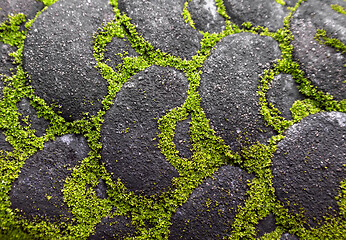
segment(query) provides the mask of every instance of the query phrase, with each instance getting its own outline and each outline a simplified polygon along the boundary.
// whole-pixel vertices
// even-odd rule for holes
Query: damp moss
[[[342,228],[345,222],[345,180],[341,184],[342,188],[338,201],[343,216],[319,229],[307,230],[303,226],[302,216],[289,214],[283,205],[275,199],[275,191],[272,185],[271,161],[278,142],[284,138],[283,132],[291,125],[305,117],[322,110],[327,111],[335,110],[346,112],[345,104],[333,100],[331,96],[317,91],[305,77],[298,64],[292,60],[292,35],[289,24],[292,15],[302,1],[300,0],[284,21],[284,27],[275,32],[269,32],[266,28],[245,24],[242,28],[230,22],[222,0],[215,0],[219,14],[226,19],[226,30],[220,33],[203,33],[200,50],[189,60],[184,60],[156,49],[139,34],[129,18],[119,11],[117,0],[110,0],[110,4],[114,7],[115,19],[102,26],[94,37],[93,53],[97,62],[96,67],[109,85],[107,95],[102,102],[103,108],[95,115],[72,122],[67,122],[40,98],[35,95],[30,83],[30,77],[22,69],[22,52],[26,31],[19,31],[19,26],[26,21],[25,15],[14,15],[0,27],[0,40],[19,49],[12,56],[16,61],[17,67],[14,75],[6,79],[8,86],[3,89],[4,97],[0,102],[0,128],[4,130],[8,142],[14,147],[14,151],[0,156],[1,183],[0,200],[0,214],[2,222],[0,229],[0,237],[19,236],[24,239],[36,237],[42,239],[85,239],[94,232],[97,224],[105,217],[128,216],[137,232],[127,239],[167,239],[169,235],[172,215],[184,204],[195,188],[199,186],[207,177],[211,177],[219,167],[228,164],[237,166],[254,175],[254,179],[248,183],[249,189],[244,207],[238,207],[236,218],[231,227],[232,234],[229,239],[254,239],[256,235],[255,228],[259,221],[271,213],[275,216],[278,228],[273,232],[267,234],[260,239],[278,238],[285,231],[305,239],[318,239],[319,235],[329,238],[345,235]],[[100,131],[106,111],[110,109],[117,94],[125,83],[133,76],[152,65],[174,68],[185,73],[189,83],[188,96],[183,104],[171,110],[157,121],[159,145],[160,150],[167,160],[180,174],[172,180],[172,188],[158,195],[151,196],[137,195],[127,189],[120,179],[113,181],[112,176],[100,162],[102,145]],[[273,126],[280,134],[271,138],[264,144],[257,143],[251,146],[243,148],[240,153],[233,152],[215,132],[211,127],[200,105],[200,98],[198,90],[203,64],[216,44],[224,37],[240,32],[248,32],[272,37],[278,41],[282,54],[281,59],[263,72],[259,80],[258,96],[262,114],[268,125]],[[80,162],[65,181],[63,190],[64,200],[73,215],[72,219],[58,224],[40,220],[29,221],[11,208],[8,194],[14,181],[18,176],[25,160],[43,148],[45,143],[65,134],[84,134],[90,148],[88,156]],[[281,116],[279,111],[265,99],[272,78],[281,73],[287,73],[292,75],[299,85],[299,89],[308,98],[303,101],[297,101],[292,107],[293,120],[288,121]],[[32,129],[21,126],[16,105],[24,98],[29,99],[38,116],[49,121],[50,124],[43,137],[36,137]],[[129,41],[140,57],[123,57],[123,62],[115,69],[109,66],[104,58],[105,47],[114,37]],[[192,157],[188,159],[179,156],[173,140],[177,123],[191,118],[189,131]],[[94,188],[99,185],[99,178],[106,182],[108,198],[104,199],[97,198]],[[183,16],[189,20],[186,1]],[[42,1],[47,6],[55,2],[51,0]],[[26,22],[29,29],[34,20]]]

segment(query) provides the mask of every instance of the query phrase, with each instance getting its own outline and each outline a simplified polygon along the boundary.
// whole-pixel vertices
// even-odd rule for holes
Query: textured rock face
[[[86,140],[82,136],[72,135],[66,135],[56,138],[54,142],[47,142],[43,150],[38,152],[28,159],[27,159],[18,177],[15,181],[10,192],[10,197],[13,209],[17,208],[26,216],[31,219],[35,218],[44,219],[46,218],[51,221],[63,221],[71,215],[66,205],[64,204],[62,190],[64,181],[69,175],[74,167],[79,164],[82,159],[86,157],[89,150]]]
[[[303,2],[301,6],[294,15],[291,23],[292,31],[294,38],[292,42],[294,59],[299,62],[307,77],[318,89],[330,94],[337,100],[341,100],[346,98],[346,85],[345,81],[346,71],[345,63],[346,59],[346,55],[332,47],[320,43],[314,38],[318,29],[325,29],[328,38],[336,38],[346,45],[346,16],[336,12],[331,8],[331,4],[338,4],[346,8],[346,2],[341,0],[333,1],[327,1],[311,1]]]
[[[276,228],[276,223],[275,216],[272,214],[270,214],[261,220],[259,222],[256,228],[257,236],[257,238],[259,238],[263,236],[264,234],[269,233],[275,230]]]
[[[192,156],[192,152],[191,150],[192,148],[190,144],[190,139],[189,130],[191,119],[192,118],[189,118],[181,122],[177,123],[175,130],[174,142],[176,147],[176,150],[178,150],[180,156],[188,159]]]
[[[101,101],[107,93],[107,83],[102,77],[98,70],[93,67],[96,65],[92,50],[93,42],[92,36],[103,23],[112,20],[113,16],[112,9],[107,0],[88,1],[66,0],[61,0],[51,6],[49,11],[42,13],[34,23],[26,39],[24,50],[24,69],[31,75],[32,84],[35,89],[35,93],[42,98],[49,104],[54,103],[62,106],[61,109],[57,109],[66,120],[70,121],[82,118],[83,112],[87,112],[92,115],[96,113],[101,107]]]
[[[183,104],[187,96],[188,84],[187,80],[183,73],[170,68],[165,68],[153,66],[137,74],[124,85],[114,100],[114,104],[106,114],[104,124],[102,125],[101,132],[103,148],[101,153],[102,159],[108,172],[112,173],[115,180],[119,178],[128,189],[137,193],[144,193],[150,195],[159,193],[170,186],[172,178],[178,176],[178,172],[168,163],[158,147],[158,127],[157,123],[158,119],[166,114],[170,110]]]
[[[1,80],[7,76],[10,76],[11,74],[11,68],[13,69],[16,67],[12,64],[13,60],[9,55],[9,53],[14,52],[16,51],[15,47],[12,47],[8,45],[1,42],[0,43],[0,51],[1,55],[0,60],[0,81]],[[0,87],[0,98],[2,98],[2,87]],[[3,84],[2,81],[1,81],[0,82],[0,84]]]
[[[246,198],[245,195],[248,189],[247,185],[247,181],[251,181],[253,177],[239,168],[228,166],[224,166],[214,173],[213,178],[208,178],[198,187],[194,191],[187,201],[180,207],[172,217],[172,225],[170,229],[171,233],[169,239],[173,240],[178,239],[221,239],[230,235],[231,228],[230,227],[236,215],[236,210],[238,206],[242,206]]]
[[[273,39],[247,33],[241,33],[226,37],[218,43],[208,59],[204,63],[199,90],[201,98],[201,105],[217,134],[222,137],[226,144],[231,146],[232,151],[238,151],[244,142],[253,143],[257,141],[263,142],[269,138],[273,133],[271,129],[265,126],[263,118],[260,114],[260,107],[258,103],[257,89],[260,75],[263,71],[263,67],[268,64],[279,58],[281,53],[277,43]]]
[[[225,23],[224,19],[217,11],[217,7],[214,0],[194,0],[188,3],[188,8],[187,8],[191,15],[193,21],[194,21],[196,29],[211,33],[216,32],[220,32],[224,30],[225,28]]]
[[[287,8],[279,4],[275,1],[269,0],[257,0],[249,1],[229,0],[225,0],[224,2],[227,12],[230,17],[232,22],[240,25],[245,22],[250,22],[255,26],[259,25],[260,26],[266,27],[271,31],[275,31],[283,27],[283,22],[284,18],[289,12]]]
[[[323,216],[334,216],[338,214],[338,206],[335,198],[338,194],[340,182],[345,179],[346,175],[345,167],[346,161],[346,114],[338,112],[323,112],[305,118],[299,123],[294,125],[287,130],[286,138],[279,143],[277,151],[273,159],[272,171],[274,176],[273,181],[273,185],[276,191],[276,195],[278,199],[286,204],[291,212],[297,212],[302,208],[305,212],[305,216],[308,224],[312,227],[317,227],[319,223],[324,221]]]
[[[1,0],[0,3],[0,23],[5,22],[8,17],[9,14],[14,14],[23,13],[28,16],[26,18],[31,19],[35,17],[36,13],[37,12],[43,9],[44,5],[43,3],[35,0]]]
[[[282,114],[282,116],[289,120],[292,119],[292,115],[290,109],[295,101],[304,99],[304,96],[300,93],[294,80],[291,75],[284,74],[280,74],[275,76],[268,91],[267,97],[268,101],[274,105]]]
[[[153,47],[161,50],[162,51],[178,57],[188,59],[195,55],[200,48],[201,35],[184,21],[182,14],[184,4],[184,0],[175,0],[177,1],[165,0],[143,1],[137,0],[118,0],[118,8],[133,20],[130,21],[135,25],[137,30],[145,39],[151,43]]]

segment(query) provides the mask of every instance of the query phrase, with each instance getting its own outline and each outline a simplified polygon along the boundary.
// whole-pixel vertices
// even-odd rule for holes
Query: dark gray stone
[[[169,239],[173,240],[178,239],[221,239],[230,235],[232,229],[231,225],[236,215],[237,209],[239,206],[243,206],[246,199],[245,195],[248,189],[247,182],[253,180],[252,176],[239,168],[227,165],[220,168],[213,176],[213,178],[208,178],[198,187],[194,191],[188,199],[176,212],[172,217],[172,226],[169,228],[171,233]]]
[[[130,21],[136,26],[137,32],[143,36],[155,48],[172,55],[187,59],[196,54],[200,47],[201,34],[186,23],[183,18],[182,13],[184,5],[184,0],[178,0],[174,1],[168,0],[154,0],[150,1],[134,0],[118,0],[118,8],[133,20]]]
[[[15,69],[15,65],[13,64],[13,60],[9,55],[9,53],[17,51],[16,50],[16,48],[0,42],[0,51],[1,56],[0,63],[0,81],[2,85],[2,81],[1,80],[5,78],[7,76],[11,76],[12,74],[11,69]],[[2,98],[2,87],[1,89],[0,98]]]
[[[340,182],[346,178],[346,113],[334,112],[323,112],[306,117],[299,123],[292,126],[287,130],[285,139],[278,144],[278,148],[274,156],[272,169],[273,175],[273,185],[275,189],[277,198],[286,205],[291,213],[298,213],[300,209],[304,210],[304,215],[307,221],[306,227],[316,227],[325,220],[322,218],[327,215],[332,217],[338,215],[338,206],[335,198],[338,194],[338,190],[340,187]]]
[[[61,109],[53,108],[57,111],[62,111],[61,115],[67,120],[70,121],[82,118],[84,112],[94,115],[97,111],[101,109],[101,101],[107,93],[107,83],[98,70],[94,68],[96,61],[93,56],[93,35],[102,24],[113,19],[112,7],[108,4],[108,0],[83,1],[73,0],[60,0],[54,4],[46,11],[41,14],[33,24],[25,42],[23,57],[24,69],[31,75],[32,85],[35,89],[35,93],[49,104],[55,103],[62,106]]]
[[[176,150],[178,150],[180,156],[188,159],[191,158],[192,154],[192,147],[190,144],[190,139],[189,130],[190,126],[191,118],[189,118],[181,122],[178,122],[175,131],[174,139],[173,140],[175,144]]]
[[[1,0],[0,3],[0,24],[8,19],[8,15],[10,14],[14,14],[23,13],[27,15],[27,19],[31,19],[34,18],[37,12],[43,9],[44,5],[43,3],[35,0]]]
[[[91,240],[99,240],[103,239],[107,240],[118,239],[124,239],[127,237],[133,237],[135,234],[136,230],[135,226],[133,226],[131,222],[131,218],[124,216],[119,216],[112,218],[106,217],[102,219],[100,223],[96,225],[96,229],[94,234],[90,235],[88,239]]]
[[[10,152],[14,150],[14,149],[11,144],[6,141],[6,137],[3,132],[4,131],[0,131],[0,150],[4,153],[2,154],[7,155],[6,152]]]
[[[241,33],[228,36],[221,40],[211,52],[211,56],[205,61],[199,89],[201,98],[201,105],[205,113],[217,135],[221,136],[227,145],[230,145],[232,151],[239,151],[241,146],[255,143],[257,141],[264,142],[273,134],[273,130],[265,126],[258,102],[257,88],[259,83],[259,76],[264,72],[263,67],[267,66],[276,59],[280,58],[281,53],[277,42],[271,38],[256,35],[249,33]]]
[[[122,64],[124,58],[127,57],[135,57],[140,55],[131,47],[131,44],[126,38],[122,39],[115,37],[113,37],[112,41],[106,45],[104,55],[104,59],[106,60],[106,64],[110,66],[113,70],[117,70],[118,69],[116,67],[120,64]]]
[[[299,0],[284,0],[285,2],[285,6],[288,7],[294,7],[298,1]]]
[[[14,182],[10,191],[11,207],[20,210],[22,215],[30,219],[36,218],[43,219],[47,218],[50,221],[66,221],[71,215],[67,207],[64,203],[62,190],[65,179],[69,176],[73,168],[80,163],[83,158],[87,157],[89,150],[88,144],[83,136],[71,135],[65,135],[60,137],[56,137],[54,142],[48,142],[44,144],[44,149],[36,153],[26,161],[22,168],[18,178]]]
[[[299,240],[299,238],[297,236],[289,234],[290,233],[285,233],[281,235],[280,240]]]
[[[257,233],[257,237],[259,238],[263,236],[264,234],[273,232],[276,228],[276,223],[275,216],[272,214],[270,214],[261,220],[259,222],[256,228]]]
[[[20,118],[21,120],[27,118],[28,118],[28,122],[32,129],[34,129],[36,134],[38,137],[43,136],[47,128],[48,128],[49,122],[43,118],[38,118],[36,110],[32,107],[29,100],[25,98],[22,101],[17,104],[18,111],[21,115]],[[21,121],[22,125],[26,126],[27,125],[25,122]]]
[[[106,112],[101,130],[101,140],[103,147],[101,154],[102,160],[108,172],[113,174],[113,180],[120,178],[122,182],[129,190],[133,191],[137,194],[142,193],[149,195],[158,194],[171,185],[172,178],[178,176],[178,172],[168,163],[158,147],[158,119],[163,116],[175,107],[181,106],[187,97],[188,85],[187,79],[183,73],[170,68],[152,66],[137,74],[125,83],[114,100],[114,105]]]
[[[275,76],[273,80],[270,85],[270,89],[268,90],[267,97],[268,101],[276,107],[282,114],[282,116],[288,120],[292,119],[292,115],[290,109],[295,101],[304,99],[304,97],[299,91],[296,83],[292,76],[287,74],[280,74]]]
[[[194,21],[196,29],[211,33],[224,31],[225,27],[225,21],[223,17],[217,12],[217,7],[214,0],[194,0],[188,3],[188,8],[187,8],[191,15],[193,21]]]
[[[274,0],[254,0],[250,1],[228,0],[224,0],[224,4],[227,12],[230,17],[232,22],[236,24],[240,25],[245,22],[251,22],[255,26],[259,25],[260,26],[266,27],[271,31],[276,31],[283,26],[284,17],[288,15],[289,11],[286,7],[278,3]]]
[[[293,16],[291,23],[291,29],[295,39],[292,41],[293,49],[293,56],[294,60],[299,62],[302,69],[305,73],[307,77],[317,89],[329,93],[337,100],[341,100],[346,98],[346,84],[344,83],[346,74],[346,69],[345,65],[346,55],[329,46],[321,44],[314,39],[317,29],[324,29],[328,37],[335,38],[346,44],[346,16],[336,12],[329,6],[332,4],[338,4],[346,8],[346,2],[341,0],[333,1],[327,0],[325,1],[310,1],[304,2]]]
[[[108,196],[107,191],[107,187],[105,182],[103,181],[105,180],[99,179],[99,184],[98,182],[97,188],[96,186],[93,190],[95,191],[97,197],[102,199],[106,199]]]

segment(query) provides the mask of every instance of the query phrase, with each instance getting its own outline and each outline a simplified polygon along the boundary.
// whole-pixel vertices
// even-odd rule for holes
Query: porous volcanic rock
[[[19,209],[23,215],[30,219],[36,218],[43,219],[47,218],[50,221],[66,221],[66,218],[72,217],[67,207],[64,203],[62,190],[65,179],[69,176],[73,168],[80,163],[83,158],[87,157],[89,150],[88,144],[83,136],[73,135],[69,134],[60,137],[56,137],[54,142],[48,142],[44,144],[43,150],[39,151],[25,161],[18,178],[14,181],[10,193],[11,207],[14,209]]]
[[[36,110],[32,107],[29,100],[25,98],[24,98],[17,104],[18,112],[21,114],[20,119],[22,120],[27,118],[28,122],[27,124],[22,121],[21,122],[24,126],[28,124],[32,126],[30,127],[35,130],[35,132],[38,137],[43,136],[47,128],[48,128],[49,122],[47,121],[43,118],[38,118]]]
[[[107,83],[95,67],[96,61],[93,56],[93,35],[102,24],[113,19],[113,14],[112,9],[107,0],[84,1],[74,0],[60,0],[51,6],[36,19],[29,32],[25,42],[23,57],[24,68],[31,77],[32,85],[35,89],[35,93],[49,104],[54,103],[63,107],[54,109],[61,112],[61,114],[66,120],[70,121],[82,118],[84,112],[94,115],[101,107],[101,101],[107,93]]]
[[[214,0],[194,0],[190,2],[188,2],[188,8],[187,8],[191,15],[193,21],[194,21],[196,29],[211,33],[224,31],[225,27],[225,21],[223,17],[217,12],[217,8],[216,4]]]
[[[101,153],[102,160],[108,172],[113,174],[114,181],[120,178],[123,184],[130,190],[138,194],[143,193],[149,195],[158,194],[171,185],[172,178],[178,176],[178,172],[168,163],[158,147],[158,119],[163,116],[175,107],[181,106],[187,97],[188,83],[187,79],[182,72],[169,68],[152,66],[138,73],[124,84],[114,100],[114,105],[106,112],[101,130],[101,142],[103,146]]]
[[[4,153],[2,154],[6,155],[6,152],[10,152],[14,150],[14,149],[11,144],[10,144],[6,141],[6,137],[3,132],[4,131],[0,131],[0,150]]]
[[[104,59],[108,62],[106,62],[113,70],[117,70],[117,66],[122,63],[124,58],[127,57],[135,57],[140,55],[131,47],[131,43],[125,38],[121,39],[122,38],[113,37],[112,41],[106,45],[104,55]],[[109,63],[108,61],[109,58]]]
[[[133,237],[135,233],[136,229],[131,223],[131,218],[124,216],[117,216],[113,218],[106,217],[102,219],[100,223],[96,225],[96,229],[94,234],[90,235],[88,239],[91,240],[99,240],[103,239],[107,240],[120,239],[125,239],[125,237]]]
[[[189,118],[181,122],[178,122],[175,131],[174,139],[173,140],[175,144],[176,150],[178,150],[180,156],[189,159],[192,155],[192,150],[191,152],[192,147],[190,144],[190,137],[189,133],[191,118]]]
[[[246,199],[245,195],[248,189],[247,182],[252,180],[253,176],[237,167],[227,165],[220,168],[212,177],[208,178],[198,187],[194,191],[185,203],[177,209],[176,213],[172,217],[172,226],[169,228],[171,233],[169,239],[173,240],[178,239],[221,239],[230,235],[231,231],[231,225],[236,215],[237,208],[244,205]]]
[[[264,234],[272,232],[276,229],[276,223],[275,216],[272,214],[270,214],[264,218],[260,220],[256,228],[257,236],[257,238],[259,238],[263,236]]]
[[[288,233],[285,233],[281,235],[280,240],[298,240],[300,239],[296,236]]]
[[[272,104],[281,112],[282,116],[288,120],[292,119],[292,115],[290,109],[296,100],[304,100],[304,97],[299,91],[296,83],[292,76],[287,74],[280,74],[275,76],[268,91],[267,96],[268,101]]]
[[[332,1],[328,0],[324,1],[311,1],[303,2],[294,15],[291,22],[291,28],[294,38],[292,42],[293,48],[293,56],[294,60],[299,62],[302,69],[306,74],[306,76],[317,89],[330,94],[337,100],[341,100],[346,98],[346,85],[345,81],[346,71],[345,63],[346,59],[346,54],[336,50],[335,48],[320,43],[314,38],[318,29],[322,29],[326,31],[327,37],[339,39],[344,44],[346,44],[346,16],[333,10],[330,5],[333,4],[338,4],[346,8],[346,2],[341,0]]]
[[[285,4],[285,6],[289,7],[293,7],[297,4],[298,0],[284,0]]]
[[[143,36],[153,47],[172,55],[187,59],[196,54],[200,47],[201,34],[184,21],[182,14],[185,0],[177,0],[173,1],[169,0],[155,0],[151,1],[133,0],[118,0],[118,6],[120,11],[124,12],[128,17],[132,18],[131,22],[136,26],[137,32]]]
[[[26,15],[27,15],[27,19],[31,19],[34,18],[37,12],[43,9],[44,5],[42,2],[34,0],[1,0],[0,3],[0,24],[8,19],[8,15],[11,14],[15,14],[22,13]]]
[[[11,76],[11,68],[14,69],[15,69],[15,65],[13,64],[13,60],[9,55],[9,53],[17,51],[16,50],[16,48],[0,42],[0,58],[1,56],[0,63],[0,84],[4,85],[3,84],[1,80],[5,78],[5,76]],[[0,98],[2,98],[2,88],[0,88]]]
[[[333,217],[338,215],[338,206],[335,198],[338,194],[340,183],[346,176],[346,113],[334,112],[323,112],[306,117],[299,123],[292,126],[287,130],[285,138],[278,144],[278,148],[272,160],[273,184],[277,198],[286,205],[291,213],[298,213],[300,209],[304,210],[304,215],[307,221],[307,227],[318,227],[319,223],[324,221],[323,216],[329,216]]]
[[[278,29],[283,27],[284,18],[288,15],[289,11],[285,6],[283,6],[275,1],[269,0],[255,0],[249,1],[229,0],[225,0],[224,3],[227,12],[231,19],[230,20],[236,24],[240,25],[245,22],[250,22],[255,26],[259,25],[260,26],[266,27],[271,31],[277,31]]]
[[[265,142],[273,133],[272,129],[265,126],[263,117],[260,113],[260,107],[257,93],[260,75],[264,72],[264,67],[280,57],[281,53],[277,42],[269,37],[260,36],[249,33],[241,33],[228,36],[222,39],[211,52],[211,56],[205,61],[201,78],[199,90],[201,98],[201,105],[205,113],[217,135],[221,136],[225,143],[230,146],[232,151],[238,151],[242,145],[255,143],[256,141]]]

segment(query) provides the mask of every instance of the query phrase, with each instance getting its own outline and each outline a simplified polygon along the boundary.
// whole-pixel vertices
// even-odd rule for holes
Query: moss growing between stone
[[[337,12],[341,13],[342,14],[346,15],[346,9],[345,9],[341,6],[337,4],[333,4],[332,3],[331,8]]]

